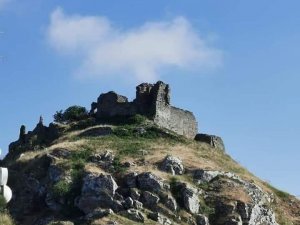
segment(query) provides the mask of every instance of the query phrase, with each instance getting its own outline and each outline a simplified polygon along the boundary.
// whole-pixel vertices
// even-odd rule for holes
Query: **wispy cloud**
[[[7,3],[11,1],[12,0],[0,0],[0,10],[3,9],[3,8]]]
[[[47,37],[49,42],[58,52],[67,56],[79,56],[81,61],[77,72],[82,76],[91,76],[101,77],[107,75],[123,74],[125,76],[133,75],[136,79],[144,81],[153,81],[159,77],[161,69],[173,67],[177,67],[182,69],[212,67],[218,66],[221,62],[222,52],[215,48],[208,46],[207,42],[199,35],[186,18],[182,17],[177,17],[170,21],[148,22],[139,27],[135,27],[127,30],[114,26],[108,18],[100,16],[92,16],[66,15],[60,7],[52,12],[49,26],[47,30]]]

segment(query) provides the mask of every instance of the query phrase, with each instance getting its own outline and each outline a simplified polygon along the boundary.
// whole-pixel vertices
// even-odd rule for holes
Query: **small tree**
[[[55,122],[61,122],[59,123],[65,122],[69,122],[78,121],[84,119],[88,117],[88,112],[85,107],[75,105],[68,108],[64,111],[63,110],[57,111],[53,117]]]

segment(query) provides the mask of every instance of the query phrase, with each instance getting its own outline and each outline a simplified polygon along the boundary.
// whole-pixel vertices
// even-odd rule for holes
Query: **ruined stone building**
[[[112,91],[104,94],[101,94],[96,102],[92,103],[91,113],[95,115],[96,118],[119,117],[125,117],[140,114],[146,116],[153,121],[159,126],[171,130],[178,134],[183,135],[189,138],[194,138],[197,133],[197,122],[192,112],[184,110],[171,106],[170,101],[170,88],[168,84],[159,81],[155,84],[143,83],[136,87],[136,98],[130,103],[127,98]]]

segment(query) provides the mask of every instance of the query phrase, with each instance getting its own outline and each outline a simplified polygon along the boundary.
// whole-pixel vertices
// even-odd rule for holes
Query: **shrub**
[[[145,123],[145,122],[147,119],[145,116],[138,114],[135,115],[129,118],[129,124],[134,124],[139,125]]]
[[[80,121],[80,120],[88,118],[88,112],[85,107],[75,105],[68,108],[64,111],[63,110],[57,111],[53,117],[55,122],[63,123],[64,122],[69,122]]]
[[[64,180],[62,180],[58,182],[54,185],[52,190],[55,197],[58,198],[67,196],[71,190],[71,188],[72,184]]]

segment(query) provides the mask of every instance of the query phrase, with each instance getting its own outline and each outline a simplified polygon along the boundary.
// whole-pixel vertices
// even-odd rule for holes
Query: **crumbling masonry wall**
[[[142,83],[136,87],[136,98],[132,102],[128,102],[128,99],[124,96],[119,95],[114,92],[110,92],[100,95],[97,102],[92,103],[91,113],[95,115],[96,118],[103,118],[121,116],[132,116],[138,114],[146,116],[153,121],[159,126],[173,131],[178,134],[183,135],[189,138],[194,138],[197,133],[197,122],[192,112],[184,110],[171,106],[170,101],[170,89],[168,84],[159,81],[154,84]]]

